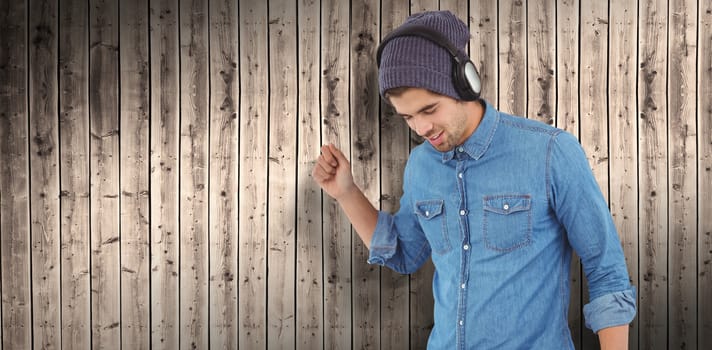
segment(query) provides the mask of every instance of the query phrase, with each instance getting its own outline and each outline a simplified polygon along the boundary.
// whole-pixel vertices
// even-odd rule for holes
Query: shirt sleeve
[[[379,211],[377,224],[370,243],[370,249],[368,263],[375,264],[388,267],[397,272],[404,274],[412,273],[418,270],[430,256],[431,249],[414,213],[406,186],[408,180],[407,169],[404,178],[404,194],[400,200],[400,207],[397,213],[393,214]]]
[[[569,242],[580,257],[589,285],[589,295],[591,302],[584,306],[584,315],[587,327],[598,333],[599,329],[631,323],[636,314],[636,297],[635,288],[631,285],[621,244],[608,207],[592,172],[582,147],[574,136],[566,132],[561,132],[552,139],[548,156],[549,168],[548,180],[549,198],[558,219],[565,228]]]

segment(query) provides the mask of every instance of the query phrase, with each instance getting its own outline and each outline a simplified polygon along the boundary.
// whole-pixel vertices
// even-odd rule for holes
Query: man
[[[435,323],[427,347],[437,349],[574,349],[567,320],[569,295],[569,268],[573,249],[580,255],[589,284],[590,302],[584,306],[586,325],[599,335],[602,349],[627,349],[628,326],[635,314],[635,289],[630,285],[622,249],[608,209],[581,147],[572,135],[542,123],[500,112],[479,97],[479,77],[463,50],[470,36],[466,25],[449,12],[427,12],[411,16],[382,42],[378,53],[380,94],[413,130],[427,141],[412,151],[404,172],[403,194],[398,212],[393,215],[377,211],[354,183],[348,161],[340,150],[331,145],[324,146],[312,174],[322,189],[337,200],[370,252],[369,262],[389,267],[401,273],[414,273],[431,255],[435,268],[433,283]]]

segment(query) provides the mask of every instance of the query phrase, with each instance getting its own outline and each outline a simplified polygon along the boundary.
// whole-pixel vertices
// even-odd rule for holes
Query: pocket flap
[[[484,196],[483,203],[484,210],[500,214],[505,215],[521,211],[525,211],[531,209],[531,197],[528,195],[500,195],[496,196]]]
[[[441,214],[443,209],[444,201],[442,200],[427,200],[423,201],[419,201],[415,203],[415,211],[416,215],[420,216],[425,219],[428,220]]]

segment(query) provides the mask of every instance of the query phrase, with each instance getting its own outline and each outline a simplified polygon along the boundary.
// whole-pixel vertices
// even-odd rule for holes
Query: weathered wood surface
[[[208,300],[209,254],[208,235],[209,227],[208,220],[209,188],[208,119],[209,88],[208,75],[208,0],[180,0],[180,7],[180,124],[180,224],[180,266],[179,270],[180,298],[180,349],[208,348],[209,309]]]
[[[2,239],[0,243],[0,293],[2,297],[1,311],[2,319],[2,348],[7,349],[31,348],[32,342],[32,315],[30,234],[30,184],[28,144],[29,133],[28,126],[28,115],[27,49],[27,3],[7,0],[0,2],[0,31],[2,35],[0,41],[0,235]]]
[[[268,344],[267,333],[266,306],[267,298],[267,226],[268,112],[269,81],[268,76],[268,21],[267,3],[256,1],[254,2],[240,2],[239,12],[240,58],[240,148],[239,181],[240,206],[238,215],[239,221],[239,234],[238,263],[239,269],[238,288],[239,348],[263,348]]]
[[[712,191],[712,97],[712,85],[708,83],[712,80],[712,27],[712,1],[699,1],[698,13],[699,19],[698,27],[697,68],[697,132],[698,156],[697,160],[698,188],[696,195],[698,219],[697,236],[697,301],[697,332],[698,348],[703,349],[712,347],[712,339],[708,335],[712,330],[712,278],[712,221],[709,217],[709,213],[712,213],[712,203],[709,199],[709,195]]]
[[[120,47],[120,79],[121,83],[120,98],[120,153],[121,203],[120,207],[121,233],[121,327],[122,347],[129,349],[150,349],[150,259],[149,246],[150,242],[149,157],[149,117],[150,113],[148,25],[149,16],[148,7],[143,1],[135,0],[122,3],[120,15],[121,24],[119,41],[125,44]]]
[[[119,187],[119,90],[118,51],[119,27],[118,4],[110,1],[100,0],[92,0],[89,4],[89,100],[90,164],[90,242],[91,252],[90,259],[92,347],[99,347],[119,349],[121,345],[121,324],[120,289],[117,283],[120,279]]]
[[[646,0],[639,3],[638,40],[638,136],[639,182],[638,193],[640,224],[638,236],[640,253],[640,274],[638,280],[639,303],[638,314],[641,329],[639,348],[644,349],[654,349],[668,345],[668,318],[667,307],[660,307],[667,304],[668,264],[668,218],[667,163],[668,159],[666,81],[667,71],[667,1]]]
[[[321,5],[319,1],[299,0],[297,6],[299,17],[297,22],[298,52],[298,74],[297,119],[297,194],[296,215],[297,219],[296,238],[297,254],[296,261],[296,349],[310,350],[324,348],[324,311],[323,292],[324,288],[322,214],[321,190],[311,176],[312,169],[320,152],[320,95],[320,15]]]
[[[697,348],[697,288],[691,288],[697,281],[695,269],[697,262],[696,253],[697,217],[695,197],[697,192],[696,153],[696,67],[697,1],[683,0],[673,0],[669,2],[668,27],[668,92],[668,124],[666,125],[668,140],[667,192],[669,197],[668,202],[668,262],[669,349]]]
[[[608,147],[610,167],[609,192],[610,209],[621,240],[632,285],[637,285],[639,249],[638,245],[638,206],[637,189],[638,185],[637,150],[637,106],[632,102],[636,100],[636,91],[630,87],[636,86],[636,51],[637,7],[626,2],[611,2],[609,12],[609,38],[608,101],[609,143]],[[636,317],[629,330],[629,345],[631,349],[638,349],[639,324]]]
[[[267,260],[270,267],[267,283],[267,327],[268,348],[273,349],[293,348],[296,340],[295,315],[295,284],[296,234],[294,206],[297,195],[296,179],[297,111],[297,39],[296,34],[297,15],[295,2],[281,2],[269,7],[269,66],[270,78],[268,168],[269,179],[268,216],[268,239]]]
[[[712,155],[711,98],[712,2],[688,0],[611,1],[608,6],[575,0],[544,1],[382,0],[267,2],[251,1],[159,0],[148,2],[0,0],[0,213],[1,348],[237,348],[339,348],[424,349],[433,324],[432,263],[408,277],[364,263],[369,254],[336,203],[320,191],[310,175],[322,144],[335,143],[351,160],[355,178],[373,204],[391,213],[399,209],[403,170],[410,148],[422,143],[378,96],[374,53],[380,39],[412,13],[437,9],[452,11],[470,26],[469,50],[483,77],[483,98],[503,110],[553,124],[579,136],[610,207],[624,250],[631,280],[639,289],[639,310],[629,332],[630,349],[709,348],[712,328],[710,206]],[[577,349],[595,348],[598,340],[584,325],[581,307],[589,300],[577,257],[572,263],[570,325]]]
[[[324,0],[320,3],[322,7],[321,42],[321,107],[322,125],[321,138],[323,144],[332,143],[342,150],[347,159],[351,159],[350,135],[349,60],[350,52],[349,33],[350,3],[337,0]],[[352,309],[354,305],[352,298],[352,236],[350,223],[334,199],[323,193],[323,245],[324,281],[324,347],[346,349],[353,345],[352,327]]]
[[[379,171],[380,165],[380,146],[378,75],[375,59],[380,22],[380,4],[378,0],[358,0],[351,3],[360,10],[351,12],[350,91],[351,121],[350,125],[351,145],[351,162],[354,180],[375,207],[379,209],[380,185]],[[353,323],[352,334],[354,348],[365,349],[381,349],[380,294],[380,268],[376,265],[365,264],[370,253],[357,233],[352,229],[352,282]]]
[[[151,347],[155,349],[179,349],[179,310],[180,306],[179,297],[179,136],[180,129],[179,80],[179,36],[178,0],[162,0],[150,2],[150,87],[151,96],[150,101],[151,110],[150,123],[150,184],[151,280]]]
[[[60,259],[59,203],[58,128],[58,87],[57,82],[58,42],[58,7],[55,1],[30,1],[29,6],[29,36],[31,43],[29,50],[29,127],[28,134],[31,138],[29,151],[30,195],[30,204],[32,267],[32,292],[34,342],[36,347],[49,348],[61,348]]]
[[[209,194],[210,198],[209,209],[210,274],[209,285],[209,330],[210,348],[215,349],[235,349],[238,345],[237,263],[238,223],[238,176],[237,171],[239,163],[239,121],[238,116],[239,94],[238,9],[233,1],[226,0],[211,3],[209,19],[210,47],[210,117]]]

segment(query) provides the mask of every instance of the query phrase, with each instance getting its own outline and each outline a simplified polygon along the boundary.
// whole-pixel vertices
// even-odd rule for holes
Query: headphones
[[[377,50],[377,64],[380,69],[381,53],[388,42],[398,37],[409,36],[416,36],[427,40],[443,48],[450,53],[453,60],[452,75],[452,79],[456,90],[462,99],[470,101],[478,100],[481,92],[481,82],[479,74],[474,64],[465,53],[458,49],[443,35],[439,32],[427,26],[414,24],[402,26],[389,34],[381,41]]]

